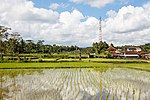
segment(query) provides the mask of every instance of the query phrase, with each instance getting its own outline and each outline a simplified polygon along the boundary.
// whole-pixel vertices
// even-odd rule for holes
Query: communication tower
[[[102,41],[102,25],[101,20],[102,22],[101,16],[99,19],[99,41]]]

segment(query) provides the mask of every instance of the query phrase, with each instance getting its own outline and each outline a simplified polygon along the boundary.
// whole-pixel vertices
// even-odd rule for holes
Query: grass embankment
[[[91,59],[88,58],[86,59],[82,59],[83,62],[89,62],[104,63],[148,63],[148,60],[134,59],[113,59],[99,58],[89,58]],[[46,58],[41,59],[43,58],[39,59],[37,59],[29,61],[30,62],[79,62],[79,59],[62,59],[48,58],[50,59]]]
[[[55,68],[99,68],[104,67],[108,68],[106,67],[117,68],[128,68],[141,70],[150,71],[150,63],[146,62],[148,63],[122,63],[122,60],[121,63],[116,63],[114,59],[114,64],[113,61],[110,63],[106,63],[94,62],[90,61],[92,62],[89,62],[85,60],[86,61],[70,62],[53,62],[47,63],[49,62],[44,63],[46,62],[38,63],[0,63],[0,69],[41,69],[46,68],[44,69]]]
[[[100,63],[148,63],[148,60],[134,59],[113,59],[99,58],[94,58],[90,59],[85,59],[82,61],[88,61]]]
[[[104,66],[107,67],[111,65],[111,64],[100,63],[88,62],[56,62],[46,63],[42,62],[44,63],[0,63],[0,68],[3,69],[29,69],[36,68],[34,69],[45,68],[89,68],[100,67]]]
[[[136,69],[150,71],[150,62],[147,60],[131,59],[112,59],[96,58],[86,59],[82,59],[82,61],[80,61],[77,59],[57,59],[52,58],[48,59],[40,59],[29,61],[25,63],[26,62],[13,62],[0,63],[0,69],[34,69],[51,68],[94,68],[109,67],[113,68],[115,67],[119,67]]]

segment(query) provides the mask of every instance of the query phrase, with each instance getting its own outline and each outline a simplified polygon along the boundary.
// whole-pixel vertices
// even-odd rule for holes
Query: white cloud
[[[57,3],[54,3],[50,5],[49,8],[54,9],[54,10],[60,8],[62,6]]]
[[[90,5],[91,7],[95,7],[100,8],[108,4],[113,2],[115,0],[71,0],[72,2],[79,3],[84,3]]]
[[[108,17],[105,21],[104,26],[104,31],[103,31],[105,36],[104,36],[107,41],[112,42],[115,44],[121,45],[126,44],[136,44],[134,45],[142,44],[150,42],[150,21],[149,17],[150,13],[149,6],[147,6],[148,4],[141,7],[137,7],[131,6],[122,7],[118,12],[112,11],[110,11],[107,13]]]
[[[74,10],[71,12],[66,11],[64,12],[59,13],[49,9],[39,8],[34,7],[34,3],[32,1],[20,0],[3,0],[5,1],[0,0],[1,1],[0,6],[0,23],[1,25],[5,25],[10,27],[14,30],[12,31],[17,31],[26,39],[34,39],[32,40],[44,39],[47,43],[54,44],[54,43],[66,45],[70,45],[87,46],[91,45],[94,41],[96,36],[96,28],[97,19],[95,18],[90,17],[86,19],[84,15],[80,12],[78,10]],[[86,21],[81,21],[84,19]]]
[[[66,4],[62,3],[61,4],[55,3],[52,4],[48,7],[53,10],[54,10],[62,8],[66,8],[70,6],[70,4]]]
[[[50,9],[38,8],[35,7],[33,2],[32,1],[20,0],[0,0],[0,25],[5,25],[10,27],[15,31],[20,32],[24,39],[34,39],[32,40],[44,39],[47,43],[52,44],[56,43],[57,44],[69,45],[88,46],[93,45],[91,44],[97,40],[98,40],[98,21],[99,20],[94,17],[85,17],[80,11],[76,10],[76,9],[71,12],[66,11],[64,12],[59,13]],[[102,20],[103,29],[102,27],[103,33],[103,40],[107,41],[109,43],[114,43],[115,45],[132,44],[142,44],[150,42],[149,37],[150,39],[150,33],[149,35],[150,29],[150,3],[148,3],[141,7],[137,7],[131,6],[123,7],[117,12],[116,12],[112,10],[107,13],[108,17],[108,18],[103,21]]]
[[[95,18],[90,17],[86,20],[83,22],[80,21],[85,18],[82,14],[82,13],[77,10],[73,10],[72,12],[68,12],[68,11],[60,13],[59,22],[54,25],[49,29],[45,30],[48,32],[50,32],[50,34],[45,34],[44,38],[45,37],[54,37],[56,43],[61,44],[72,45],[87,46],[91,45],[94,42],[96,35],[97,37],[96,32],[98,28],[98,27],[95,26],[98,25],[98,20]],[[45,39],[48,41],[48,38]]]

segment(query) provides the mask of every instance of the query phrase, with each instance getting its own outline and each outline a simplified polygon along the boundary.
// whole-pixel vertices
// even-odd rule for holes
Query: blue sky
[[[100,8],[95,7],[91,7],[91,6],[85,3],[75,3],[70,1],[72,0],[31,0],[33,1],[35,5],[34,5],[35,7],[49,9],[49,6],[54,3],[66,5],[67,6],[63,8],[59,8],[55,10],[59,12],[67,11],[71,11],[75,9],[76,9],[83,13],[84,16],[92,16],[98,18],[99,18],[101,15],[102,19],[108,18],[107,17],[106,13],[110,10],[118,11],[121,7],[130,5],[135,6],[142,6],[142,5],[147,3],[149,1],[147,0],[116,0],[112,3],[109,3],[104,6]]]

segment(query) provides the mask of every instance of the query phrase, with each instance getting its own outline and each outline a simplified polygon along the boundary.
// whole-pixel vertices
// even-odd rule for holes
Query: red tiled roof
[[[111,46],[106,50],[109,51],[116,51],[117,49]]]
[[[123,52],[128,55],[138,54],[138,52],[128,51]]]

